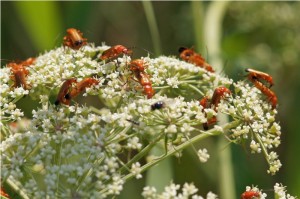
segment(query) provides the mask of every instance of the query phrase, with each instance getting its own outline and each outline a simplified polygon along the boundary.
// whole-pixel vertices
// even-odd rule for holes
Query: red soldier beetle
[[[201,54],[196,53],[192,48],[181,47],[179,48],[180,58],[189,63],[191,63],[195,65],[205,69],[210,72],[215,72],[211,65],[207,63],[203,57],[202,58]]]
[[[70,105],[70,101],[71,101],[68,97],[66,98],[71,90],[72,86],[72,84],[77,83],[77,82],[76,78],[72,78],[65,80],[61,87],[57,96],[57,98],[55,102],[55,106],[56,105],[62,104],[61,103],[66,105]]]
[[[231,95],[231,91],[227,88],[223,86],[216,88],[214,92],[211,100],[211,104],[215,105],[214,106],[214,110],[216,111],[216,109],[221,100],[222,99],[227,96],[226,95],[226,94]]]
[[[152,83],[150,79],[150,77],[145,71],[145,63],[144,61],[140,59],[136,59],[136,60],[131,61],[130,66],[130,70],[134,73],[135,77],[137,80],[141,85],[144,89],[144,93],[146,94],[148,99],[152,98],[155,93],[154,89],[152,87]]]
[[[133,52],[124,46],[122,45],[116,45],[106,50],[101,54],[100,59],[102,60],[113,59],[121,55],[122,54],[131,55],[132,53]]]
[[[29,58],[24,61],[20,62],[20,65],[27,66],[29,66],[35,64],[36,58],[31,57]]]
[[[275,109],[277,106],[277,97],[275,93],[271,90],[270,91],[270,87],[274,85],[272,76],[269,75],[269,74],[259,71],[251,69],[247,68],[249,69],[246,69],[246,72],[249,72],[248,76],[247,76],[249,80],[253,83],[256,88],[260,90],[263,94],[267,96],[268,99],[272,106],[272,109]],[[269,85],[267,88],[267,86],[263,84],[262,80],[263,80],[270,84]]]
[[[217,109],[218,105],[223,98],[226,97],[226,94],[231,94],[231,91],[227,88],[223,86],[216,88],[213,94],[212,98],[209,103],[209,99],[207,96],[203,97],[200,101],[200,105],[203,107],[203,111],[204,113],[204,109],[211,108],[212,108],[212,105],[214,105],[214,111],[218,112],[217,111]],[[211,117],[206,123],[203,123],[203,128],[204,130],[208,130],[208,126],[216,123],[217,121],[217,120],[216,116]],[[206,116],[206,113],[205,114]]]
[[[210,105],[209,98],[206,96],[205,96],[200,100],[200,104],[203,108],[202,112],[205,112],[204,109],[210,108],[211,104]],[[214,124],[218,121],[217,120],[216,116],[211,117],[213,118],[208,119],[208,121],[207,122],[202,124],[203,126],[203,128],[204,130],[208,130],[210,125]],[[205,115],[206,116],[207,116],[206,112]]]
[[[259,199],[260,197],[260,193],[256,191],[253,191],[249,190],[251,191],[246,191],[241,195],[241,199]]]
[[[87,39],[83,37],[83,33],[81,31],[74,28],[70,28],[66,30],[67,34],[63,39],[63,45],[71,48],[77,50],[83,46],[87,44]]]
[[[22,87],[26,90],[30,90],[30,86],[26,83],[26,79],[29,74],[29,72],[26,67],[35,64],[35,58],[33,58],[31,57],[24,61],[16,61],[8,63],[7,66],[11,68],[12,75],[10,77],[11,80],[15,82],[14,83],[13,88]]]
[[[93,78],[89,77],[88,77],[86,78],[85,78],[81,81],[77,83],[76,83],[75,87],[73,87],[71,91],[65,95],[65,98],[69,99],[73,99],[74,98],[82,92],[86,90],[84,89],[91,87],[92,85],[96,85],[100,82],[99,81]]]
[[[275,93],[267,87],[260,82],[258,81],[254,81],[253,83],[255,86],[257,88],[265,95],[267,96],[269,102],[271,103],[272,109],[275,109],[277,106],[277,97]]]
[[[255,81],[259,81],[264,80],[269,83],[269,87],[267,88],[271,88],[274,85],[272,76],[269,75],[269,74],[259,71],[252,69],[248,68],[244,70],[247,72],[249,72],[248,77],[248,78],[251,82]]]
[[[13,88],[22,87],[26,90],[29,90],[30,88],[30,87],[26,82],[26,78],[29,74],[29,72],[24,65],[12,62],[8,64],[8,68],[9,66],[11,69],[12,75],[10,77],[14,82]]]

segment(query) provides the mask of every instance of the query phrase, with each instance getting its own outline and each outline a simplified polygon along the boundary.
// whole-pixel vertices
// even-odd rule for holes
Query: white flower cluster
[[[282,199],[294,199],[298,198],[290,195],[291,194],[285,193],[287,192],[286,187],[279,183],[276,183],[274,186],[275,198]]]
[[[234,142],[238,142],[248,140],[250,148],[252,153],[259,153],[263,152],[268,163],[270,167],[269,168],[268,173],[275,174],[279,169],[282,166],[278,157],[277,153],[273,151],[269,151],[279,146],[280,142],[280,137],[281,133],[279,124],[275,121],[275,117],[277,113],[277,109],[272,109],[271,105],[264,98],[260,90],[255,87],[251,87],[243,82],[233,83],[235,94],[232,98],[227,98],[225,104],[223,100],[217,109],[221,112],[231,116],[233,120],[241,121],[240,125],[236,126],[235,128],[231,129],[230,138],[232,138]]]
[[[255,186],[249,187],[251,186],[247,186],[246,189],[246,190],[241,196],[242,199],[254,198],[265,199],[267,198],[267,194],[262,192],[262,190],[261,190]],[[296,197],[289,195],[291,194],[286,193],[286,187],[279,183],[276,183],[274,186],[274,198],[279,199],[296,199]]]
[[[205,163],[206,162],[207,162],[210,156],[208,153],[207,149],[205,148],[203,149],[199,149],[198,152],[198,156],[201,162]]]
[[[249,140],[251,150],[258,153],[263,151],[270,166],[269,172],[273,174],[278,171],[281,165],[275,152],[268,152],[280,144],[280,126],[275,121],[276,110],[272,110],[268,102],[264,100],[260,91],[242,82],[232,84],[232,80],[207,71],[192,64],[181,61],[176,58],[162,56],[154,59],[147,57],[141,58],[145,63],[146,71],[150,78],[155,94],[151,99],[147,99],[141,84],[130,69],[131,56],[123,55],[111,60],[105,61],[99,60],[99,55],[109,47],[104,45],[96,48],[93,44],[89,44],[77,50],[73,50],[67,47],[60,47],[50,51],[36,58],[35,64],[27,67],[30,73],[26,78],[26,84],[30,85],[30,89],[26,90],[21,87],[14,88],[10,69],[6,67],[0,69],[1,87],[0,91],[1,121],[1,159],[2,165],[1,180],[7,180],[14,181],[31,198],[103,198],[120,194],[127,175],[141,179],[143,170],[141,158],[146,158],[150,149],[158,143],[167,143],[166,150],[177,147],[177,152],[181,151],[189,139],[193,139],[195,133],[208,136],[230,133],[229,138],[235,141]],[[83,105],[76,99],[72,99],[71,105],[53,105],[63,83],[69,78],[76,78],[77,83],[86,78],[93,78],[99,83],[86,89],[82,89],[81,96],[98,96],[91,100],[97,100],[96,107],[92,106],[88,103]],[[220,86],[233,87],[232,95],[228,95],[215,107],[202,107],[198,101],[205,96],[211,97],[214,89]],[[228,114],[235,125],[228,127],[216,126],[207,133],[202,126],[218,113]],[[39,100],[39,105],[32,108],[32,118],[26,120],[28,127],[24,128],[24,112],[17,106],[16,102],[22,103],[23,95],[33,100]],[[179,198],[194,194],[196,189],[186,184],[181,194],[177,194],[178,186],[170,186],[166,192],[171,192]],[[199,152],[199,156],[202,161],[207,161],[209,155],[205,149]],[[209,194],[206,198],[217,198],[213,194]]]
[[[145,199],[189,199],[187,198],[196,199],[203,199],[205,198],[201,196],[196,194],[199,190],[192,184],[186,183],[181,187],[181,186],[177,184],[171,183],[170,185],[165,187],[165,189],[161,194],[157,193],[157,190],[153,187],[148,187],[150,186],[144,187],[144,189],[142,195]],[[218,197],[214,193],[210,192],[206,195],[206,199],[217,199]],[[180,191],[181,188],[181,193]]]
[[[57,197],[62,198],[78,197],[91,198],[104,198],[108,195],[118,195],[122,189],[124,181],[121,178],[120,173],[116,172],[120,169],[120,164],[118,158],[110,155],[119,151],[120,147],[118,143],[110,144],[106,145],[105,134],[114,132],[108,132],[101,124],[101,117],[88,112],[87,107],[63,107],[57,108],[50,104],[47,107],[44,103],[43,108],[33,111],[33,119],[30,126],[26,131],[16,133],[10,136],[1,143],[1,156],[3,164],[1,175],[2,180],[8,178],[17,181],[24,182],[26,193],[31,198],[53,198]],[[109,183],[109,192],[103,193],[99,195],[99,190],[107,189]],[[44,180],[35,180],[40,176]],[[32,178],[28,179],[29,174]]]

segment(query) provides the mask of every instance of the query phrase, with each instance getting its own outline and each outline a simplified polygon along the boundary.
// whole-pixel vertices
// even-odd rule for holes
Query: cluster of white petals
[[[165,187],[164,191],[161,193],[157,193],[157,190],[153,187],[148,186],[144,188],[142,195],[144,199],[185,199],[189,198],[194,199],[205,199],[203,198],[210,199],[218,199],[217,195],[211,192],[208,193],[206,197],[203,197],[199,195],[197,195],[198,189],[191,183],[185,183],[181,188],[181,186],[177,184],[171,183],[170,185]]]
[[[210,156],[207,152],[207,149],[205,148],[203,149],[199,149],[198,152],[198,156],[200,160],[200,162],[204,162],[203,163],[207,162]]]
[[[13,88],[12,72],[9,67],[0,68],[1,144],[0,148],[2,165],[1,180],[12,182],[31,198],[104,198],[119,195],[125,182],[124,177],[130,175],[141,179],[142,158],[146,158],[149,151],[143,151],[147,147],[154,147],[154,143],[167,143],[165,150],[183,145],[194,135],[217,135],[223,134],[234,142],[248,140],[251,152],[258,153],[263,152],[270,166],[268,173],[275,174],[281,166],[278,155],[272,150],[280,145],[280,125],[275,121],[276,109],[272,109],[269,103],[258,89],[243,82],[234,83],[231,79],[209,72],[204,69],[172,57],[161,56],[157,58],[143,57],[150,80],[155,93],[151,99],[147,99],[141,86],[130,69],[131,56],[122,55],[114,59],[103,61],[98,56],[109,47],[105,45],[96,47],[91,43],[77,50],[66,47],[60,47],[38,56],[34,64],[27,67],[29,74],[26,78],[26,82],[31,88],[27,90],[22,87]],[[88,77],[100,82],[82,91],[79,96],[87,99],[85,103],[73,98],[70,105],[55,105],[54,102],[62,85],[67,79],[75,78],[78,82]],[[182,188],[182,193],[178,193],[180,185],[171,185],[160,195],[152,188],[145,189],[143,194],[144,198],[151,198],[151,194],[156,194],[157,198],[185,198],[190,195],[194,198],[202,198],[194,196],[197,190],[193,185],[186,184]],[[199,100],[205,96],[210,96],[219,85],[232,89],[232,94],[221,100],[217,108],[200,106]],[[212,126],[209,134],[201,126],[219,113],[228,114],[233,124],[226,127],[220,125]],[[31,111],[32,118],[25,118],[23,110],[17,106],[25,99],[37,104]],[[198,152],[202,162],[207,161],[209,156],[206,149]],[[208,194],[207,198],[216,198],[215,194]],[[156,103],[164,105],[155,107]],[[178,147],[177,153],[183,149]]]
[[[275,198],[282,199],[295,199],[298,197],[291,196],[291,195],[287,193],[286,187],[279,183],[276,183],[274,186],[274,188]]]

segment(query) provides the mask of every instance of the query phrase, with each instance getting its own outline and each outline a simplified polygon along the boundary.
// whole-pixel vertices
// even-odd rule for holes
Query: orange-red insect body
[[[257,88],[265,95],[266,95],[268,99],[271,104],[273,109],[275,109],[277,105],[277,97],[275,93],[271,90],[270,91],[270,87],[274,85],[272,77],[268,74],[258,71],[251,69],[246,69],[246,72],[249,72],[248,77],[248,78],[254,85]],[[267,86],[263,84],[262,80],[268,82],[269,84],[268,88]]]
[[[133,60],[130,64],[130,70],[134,73],[135,77],[144,89],[144,93],[146,94],[148,99],[152,98],[155,93],[154,89],[152,87],[152,83],[150,79],[150,77],[145,71],[145,65],[144,61],[140,59],[135,59],[137,60]]]
[[[71,78],[66,80],[65,81],[62,85],[59,91],[57,98],[55,102],[55,105],[59,105],[61,103],[66,105],[70,105],[70,101],[72,100],[65,97],[69,94],[70,90],[71,92],[72,84],[77,82],[76,79],[77,78]]]
[[[221,100],[222,99],[227,95],[225,94],[231,95],[231,91],[227,88],[222,86],[217,88],[216,88],[214,92],[211,100],[211,104],[215,105],[214,106],[214,110],[216,111],[216,109]]]
[[[1,187],[0,190],[0,196],[6,197],[4,198],[10,198],[8,194],[4,191],[3,187]],[[2,198],[3,197],[1,197],[1,198]]]
[[[260,82],[258,81],[253,81],[253,83],[263,94],[267,96],[269,102],[271,103],[272,109],[275,109],[277,105],[277,97],[275,93],[267,87]]]
[[[209,99],[207,96],[205,96],[200,100],[200,104],[204,109],[209,108],[210,108],[210,104]]]
[[[260,197],[260,193],[255,191],[246,191],[241,195],[241,199],[259,199]]]
[[[69,92],[71,93],[66,94],[65,98],[70,99],[74,98],[82,92],[87,88],[91,87],[92,85],[96,85],[100,82],[99,81],[93,78],[89,77],[86,78],[76,84],[74,88],[73,87],[71,91]]]
[[[211,108],[213,104],[214,108],[214,112],[215,110],[217,113],[217,109],[218,105],[223,98],[226,97],[226,94],[231,94],[231,91],[227,88],[222,86],[217,88],[216,88],[214,92],[211,100],[209,102],[209,98],[207,96],[203,97],[200,101],[200,105],[204,108],[203,111],[204,113],[204,109]],[[203,123],[203,126],[204,130],[208,130],[208,126],[216,123],[217,121],[217,120],[216,116],[214,116],[208,120],[207,123]]]
[[[155,93],[155,92],[152,87],[152,84],[150,80],[150,76],[148,74],[144,73],[138,73],[140,74],[136,75],[137,79],[139,79],[140,83],[143,87],[144,88],[144,92],[147,96],[148,99],[152,98]]]
[[[31,58],[31,57],[24,61],[12,62],[7,65],[7,66],[11,68],[12,75],[10,77],[14,82],[13,88],[22,87],[26,90],[30,90],[30,86],[26,83],[26,78],[29,74],[29,72],[26,68],[26,67],[35,63],[35,58]]]
[[[258,81],[264,80],[269,83],[269,88],[270,88],[274,85],[272,76],[269,75],[269,74],[259,71],[252,69],[248,68],[247,67],[246,72],[249,72],[248,77],[249,80],[253,82],[253,81],[257,80]]]
[[[132,51],[125,47],[126,46],[121,45],[118,45],[114,46],[104,51],[100,57],[101,61],[102,60],[112,59],[117,57],[122,54],[124,54],[128,55],[132,54]]]
[[[193,49],[185,48],[186,47],[181,47],[180,49],[179,47],[180,58],[189,63],[195,64],[195,65],[203,68],[210,72],[215,72],[211,65],[207,63],[203,57],[202,58],[201,54],[196,53]]]
[[[36,58],[33,58],[31,57],[29,58],[24,61],[20,62],[20,65],[27,66],[35,64],[35,62]]]
[[[204,113],[204,109],[210,108],[210,105],[209,98],[206,96],[204,97],[200,100],[200,104],[203,108],[202,112],[203,111]],[[208,130],[210,124],[211,125],[215,123],[216,123],[217,120],[215,116],[213,116],[213,117],[209,119],[206,123],[203,123],[203,128],[204,130]],[[206,112],[205,115],[206,117]]]
[[[85,38],[83,38],[83,33],[81,33],[81,31],[74,28],[70,28],[66,30],[67,34],[63,39],[64,40],[63,43],[64,46],[67,46],[73,49],[77,50],[83,46],[87,44],[87,39]]]
[[[27,85],[26,80],[27,75],[28,77],[29,72],[24,65],[20,64],[17,64],[13,62],[11,63],[9,63],[8,66],[9,67],[11,68],[12,74],[10,77],[14,82],[13,88],[22,87],[26,90],[28,90],[30,87]]]

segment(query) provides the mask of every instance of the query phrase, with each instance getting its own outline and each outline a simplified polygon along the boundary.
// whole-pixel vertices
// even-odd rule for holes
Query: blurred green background
[[[72,2],[68,1],[22,2],[1,2],[1,52],[2,66],[6,60],[23,60],[29,57],[33,57],[61,45],[63,37],[67,28],[73,27],[81,30],[89,41],[99,45],[104,42],[108,45],[121,44],[130,47],[139,47],[134,50],[134,56],[146,56],[148,53],[140,48],[146,49],[156,55],[178,55],[177,51],[180,46],[195,47],[205,57],[210,57],[210,47],[206,44],[203,27],[204,18],[212,2],[153,2],[147,3],[118,1],[120,2]],[[230,2],[226,8],[224,17],[222,21],[221,58],[226,63],[222,73],[236,80],[243,79],[245,75],[244,68],[249,67],[266,72],[273,76],[275,84],[273,88],[279,99],[278,118],[282,128],[282,143],[278,150],[283,166],[277,175],[271,176],[266,173],[267,164],[261,155],[252,155],[242,147],[231,144],[234,169],[235,188],[237,199],[244,190],[246,185],[256,185],[265,190],[270,190],[276,182],[280,182],[287,186],[290,194],[300,196],[300,174],[299,170],[300,160],[299,156],[300,148],[300,56],[300,2]],[[157,172],[163,177],[167,169],[175,183],[194,182],[202,196],[209,191],[218,192],[219,188],[217,171],[220,164],[215,140],[211,139],[204,143],[200,143],[198,147],[208,147],[211,157],[207,164],[200,164],[197,157],[193,150],[186,150],[183,157],[179,159],[173,158],[168,160],[170,164],[163,170]],[[127,184],[124,191],[119,198],[140,198],[141,189],[146,183],[145,178],[138,180],[134,180]],[[271,196],[271,192],[265,191]]]

